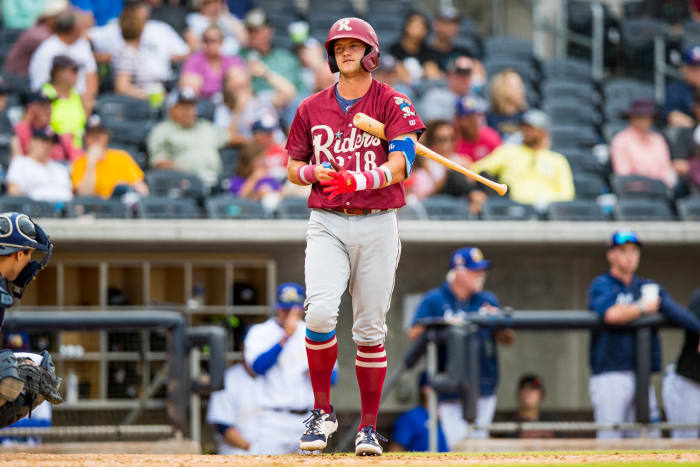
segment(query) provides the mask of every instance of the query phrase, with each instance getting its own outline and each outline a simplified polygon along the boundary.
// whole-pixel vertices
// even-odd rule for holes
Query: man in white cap
[[[7,56],[3,66],[3,72],[27,77],[28,73],[29,63],[34,52],[52,33],[54,25],[54,20],[57,15],[67,9],[69,5],[67,0],[46,0],[43,9],[37,18],[34,26],[27,29],[22,33],[12,46]]]

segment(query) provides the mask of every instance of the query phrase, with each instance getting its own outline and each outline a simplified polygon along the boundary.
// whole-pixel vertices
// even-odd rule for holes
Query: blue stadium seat
[[[219,154],[221,159],[222,164],[221,173],[224,177],[228,177],[232,176],[235,170],[239,160],[240,152],[238,148],[232,147],[224,147],[219,150]]]
[[[615,208],[615,216],[617,220],[630,221],[666,221],[673,220],[674,216],[667,201],[656,199],[636,199],[620,199]]]
[[[601,175],[606,174],[607,170],[589,150],[587,150],[575,147],[561,147],[557,146],[554,150],[564,155],[569,163],[572,172],[575,176],[578,174],[594,174],[597,178]]]
[[[595,201],[583,199],[579,199],[569,202],[559,202],[553,203],[548,207],[547,214],[547,219],[555,221],[604,221],[605,217],[601,209]]]
[[[213,121],[215,112],[216,106],[211,100],[204,99],[200,99],[197,103],[197,112],[198,118],[207,119],[205,120]]]
[[[545,77],[549,80],[558,79],[573,81],[577,83],[593,82],[592,71],[592,66],[590,62],[575,58],[553,58],[542,62],[542,70]]]
[[[106,199],[95,196],[86,196],[84,197],[76,197],[70,202],[66,204],[66,213],[68,217],[79,217],[85,215],[93,216],[97,218],[126,218],[130,217],[129,208],[119,200],[113,199]]]
[[[152,109],[148,101],[143,99],[138,99],[127,96],[115,94],[103,94],[98,97],[96,104],[96,112],[106,121],[134,122],[132,121],[154,120],[157,116],[157,112]]]
[[[578,124],[576,125],[553,125],[550,134],[553,147],[576,147],[585,149],[589,149],[600,142],[600,138],[592,124]]]
[[[54,203],[43,201],[35,201],[30,198],[21,196],[2,196],[0,199],[0,212],[19,212],[24,213],[32,217],[43,217],[54,218],[62,216],[60,207],[62,203]]]
[[[533,87],[539,78],[538,74],[533,63],[529,60],[517,57],[505,56],[498,56],[491,58],[485,58],[484,66],[490,79],[496,74],[506,69],[513,69],[518,73],[527,86],[528,85]]]
[[[138,204],[137,209],[139,217],[146,218],[166,218],[170,219],[183,218],[198,218],[202,216],[199,208],[194,200],[190,198],[174,198],[150,196],[141,199]]]
[[[566,79],[549,79],[545,81],[541,87],[542,97],[545,103],[545,105],[551,101],[563,100],[562,99],[570,101],[574,100],[585,103],[590,105],[594,105],[600,102],[600,95],[591,83],[572,81],[571,77]]]
[[[577,98],[556,98],[545,102],[541,108],[549,115],[550,119],[558,125],[577,125],[581,124],[589,126],[592,125],[598,125],[602,122],[602,117],[591,101]]]
[[[492,36],[487,38],[483,41],[484,53],[487,60],[496,57],[510,57],[522,60],[530,60],[534,58],[534,49],[532,43],[518,38],[507,36]]]
[[[520,204],[508,198],[498,197],[490,197],[483,206],[482,217],[485,220],[527,220],[537,218],[536,212],[532,206]]]
[[[615,194],[621,199],[639,199],[646,200],[650,199],[667,200],[669,196],[669,191],[666,185],[660,179],[654,179],[642,176],[612,176],[612,187]]]
[[[310,215],[311,209],[307,207],[307,198],[288,197],[287,198],[283,198],[278,206],[277,211],[279,218],[286,219],[308,219]]]
[[[429,219],[434,220],[468,220],[473,218],[469,211],[467,203],[464,199],[445,195],[438,195],[427,198],[422,201],[423,206]]]
[[[253,200],[242,198],[235,198],[229,195],[223,195],[217,197],[208,199],[206,203],[207,208],[207,212],[210,218],[229,219],[258,219],[267,217],[261,203]]]
[[[590,173],[574,173],[574,178],[575,194],[577,199],[585,199],[594,200],[599,196],[607,191],[607,187],[602,178]]]
[[[700,196],[694,196],[678,200],[677,205],[677,209],[680,219],[686,221],[700,221]]]
[[[146,175],[146,181],[150,189],[152,195],[165,197],[176,198],[187,197],[199,200],[203,199],[206,194],[206,189],[202,181],[195,175],[173,170],[161,170],[151,170]]]

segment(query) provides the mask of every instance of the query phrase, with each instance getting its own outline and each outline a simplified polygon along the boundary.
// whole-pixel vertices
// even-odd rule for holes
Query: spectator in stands
[[[445,182],[448,170],[442,165],[423,157],[417,157],[412,175],[406,182],[406,191],[408,200],[415,198],[419,200],[433,195],[440,191]],[[456,157],[454,153],[455,132],[452,124],[445,120],[433,120],[428,123],[420,141],[431,149],[452,160]]]
[[[109,199],[117,186],[127,186],[143,196],[149,195],[149,190],[144,181],[144,173],[127,152],[119,149],[109,148],[110,132],[103,126],[99,115],[93,115],[88,121],[85,130],[85,154],[73,163],[71,177],[76,194],[82,196],[98,196]]]
[[[641,241],[633,231],[618,231],[613,234],[608,244],[606,258],[610,266],[608,271],[594,279],[588,290],[589,309],[599,315],[605,324],[616,326],[625,324],[647,314],[662,313],[684,328],[696,333],[700,332],[700,319],[674,301],[659,284],[652,280],[639,277],[636,273],[641,257]],[[591,331],[589,360],[592,374],[590,379],[589,388],[596,423],[610,425],[635,421],[635,369],[637,358],[636,331],[632,328],[607,328]],[[657,329],[651,329],[650,363],[652,373],[661,370],[661,348]],[[649,385],[649,414],[652,422],[660,421],[660,414],[656,401],[653,385]],[[597,438],[623,438],[623,432],[618,431],[598,430]],[[659,432],[655,430],[647,436],[660,436]],[[628,432],[624,436],[638,436],[638,433]]]
[[[506,69],[496,74],[493,78],[491,83],[490,98],[490,108],[486,115],[486,120],[489,127],[493,128],[507,141],[519,132],[521,119],[527,107],[527,102],[525,88],[523,81],[517,72],[511,69]]]
[[[30,59],[39,45],[51,36],[53,32],[55,18],[68,8],[68,0],[47,0],[44,4],[43,10],[37,19],[35,24],[23,32],[11,47],[3,64],[3,68],[4,72],[25,77],[28,76]]]
[[[65,55],[70,57],[80,65],[75,90],[81,95],[86,114],[91,114],[98,88],[98,81],[96,69],[96,63],[88,40],[83,37],[83,27],[79,24],[77,15],[71,11],[64,11],[56,17],[54,25],[55,33],[43,42],[36,50],[31,59],[29,66],[29,73],[30,85],[33,90],[37,90],[45,83],[49,81],[53,58],[58,55]]]
[[[245,63],[237,56],[226,55],[222,53],[222,45],[224,38],[223,32],[217,25],[210,25],[202,34],[203,49],[189,56],[182,67],[180,78],[180,87],[191,87],[202,97],[208,99],[221,92],[224,78],[228,72],[236,72],[236,67],[244,67]]]
[[[517,389],[517,412],[515,418],[515,422],[532,422],[549,421],[547,417],[542,416],[540,409],[545,396],[545,390],[541,376],[533,374],[524,374],[519,379]],[[504,437],[523,438],[554,438],[554,433],[550,430],[521,430]]]
[[[399,70],[399,65],[396,59],[391,55],[381,55],[379,66],[373,75],[376,80],[387,84],[397,91],[407,96],[412,102],[414,97],[414,92],[410,85],[402,79]]]
[[[50,128],[52,109],[52,104],[50,99],[43,93],[38,92],[32,93],[28,96],[26,110],[23,119],[14,126],[15,136],[11,144],[12,157],[28,154],[31,137],[35,130],[40,130]],[[67,134],[58,137],[58,141],[54,143],[51,155],[52,159],[59,162],[69,162],[78,158],[81,154],[80,149],[75,146],[71,135]]]
[[[50,82],[43,85],[40,91],[51,100],[51,128],[59,135],[71,135],[75,147],[82,147],[82,139],[86,118],[85,110],[80,96],[75,89],[79,68],[79,64],[67,55],[58,55],[53,58],[50,77]]]
[[[211,186],[218,180],[221,163],[218,150],[229,142],[229,133],[216,128],[213,123],[203,119],[197,119],[196,94],[191,88],[183,88],[174,95],[174,101],[169,110],[169,119],[159,123],[153,128],[147,139],[148,150],[152,167],[157,168],[178,170],[199,176],[206,186]]]
[[[2,0],[2,19],[3,27],[7,29],[26,29],[32,26],[41,14],[44,8],[44,1],[12,0]]]
[[[252,125],[264,115],[278,115],[278,110],[282,109],[293,99],[295,91],[293,84],[281,75],[271,70],[261,61],[250,61],[247,69],[243,68],[237,68],[235,73],[229,73],[225,78],[223,94],[223,102],[216,107],[214,119],[217,126],[228,129],[231,135],[231,145],[240,145],[249,141],[252,136]],[[256,96],[253,91],[252,76],[264,77],[273,87],[274,93],[263,93]],[[281,130],[276,133],[276,138],[279,143],[284,142],[284,135]]]
[[[130,80],[122,79],[134,87],[145,89],[147,83],[162,83],[168,79],[172,72],[171,62],[180,62],[190,53],[189,47],[179,35],[167,24],[150,19],[150,6],[143,0],[127,0],[118,21],[112,21],[107,25],[89,30],[89,37],[93,45],[97,59],[101,63],[112,63],[117,75],[122,74],[130,76]]]
[[[389,53],[396,58],[405,69],[411,83],[417,83],[422,79],[435,80],[440,78],[441,74],[438,64],[439,58],[427,44],[427,37],[429,33],[429,24],[427,16],[417,11],[412,11],[405,17],[401,36],[398,41],[389,47]]]
[[[457,101],[456,110],[456,123],[457,135],[456,152],[461,155],[469,159],[469,163],[478,161],[489,154],[502,143],[501,138],[495,130],[484,124],[484,114],[486,110],[486,103],[478,97],[474,96],[465,96]]]
[[[475,57],[477,52],[455,44],[455,40],[460,32],[460,24],[461,16],[458,10],[452,5],[445,5],[440,7],[432,23],[434,34],[430,46],[433,54],[441,71],[445,72],[450,62],[459,56],[464,56]]]
[[[272,39],[275,33],[273,28],[269,23],[266,12],[261,9],[252,9],[245,15],[245,25],[248,32],[248,47],[240,52],[247,61],[252,71],[260,66],[256,63],[263,63],[266,69],[284,78],[294,86],[294,93],[304,88],[301,79],[301,66],[297,57],[288,50],[272,46]],[[264,91],[269,91],[276,88],[267,76],[254,73],[253,88],[256,95]]]
[[[186,36],[191,49],[198,50],[201,44],[205,30],[212,25],[216,25],[222,30],[224,38],[221,50],[223,54],[230,55],[234,55],[238,53],[241,46],[247,43],[247,32],[241,21],[230,13],[227,6],[223,0],[198,0],[194,3],[196,4],[199,12],[190,13],[187,17],[188,34]]]
[[[700,193],[700,126],[696,128],[694,133],[695,151],[694,155],[689,159],[688,170],[688,177],[691,190],[696,193]]]
[[[632,102],[626,113],[629,123],[627,127],[615,135],[611,142],[610,148],[612,167],[615,175],[638,175],[662,180],[671,189],[676,185],[677,177],[672,165],[668,145],[662,135],[652,130],[653,121],[656,114],[656,107],[653,101],[645,99],[637,99]]]
[[[285,148],[277,142],[275,135],[276,132],[280,131],[278,119],[273,115],[263,115],[259,120],[254,123],[252,128],[253,136],[253,141],[259,144],[263,149],[265,156],[265,166],[268,174],[273,177],[279,179],[283,184],[287,177],[287,168],[288,154]]]
[[[8,95],[10,91],[4,80],[0,76],[0,147],[3,153],[3,159],[6,164],[11,152],[11,143],[14,137],[14,130],[11,122],[7,114],[6,108]]]
[[[301,88],[297,89],[297,93],[296,97],[299,101],[311,94],[328,86],[322,86],[328,81],[335,82],[335,75],[331,73],[326,60],[326,52],[324,46],[316,38],[309,37],[294,46],[294,51],[301,65]],[[295,28],[308,29],[308,24],[304,22],[296,22],[294,27],[290,26],[291,31]],[[297,104],[293,110],[296,111]],[[323,73],[324,66],[326,72]],[[329,79],[329,75],[333,78]],[[293,112],[291,116],[293,119]]]
[[[426,373],[421,373],[418,386],[420,404],[414,408],[401,414],[394,423],[392,438],[389,451],[396,452],[425,452],[429,450],[429,433],[428,424],[429,420],[428,405],[428,396],[431,390]],[[449,450],[446,437],[438,417],[438,452],[448,452]]]
[[[469,94],[471,90],[471,77],[474,66],[473,60],[465,56],[460,56],[449,64],[447,70],[447,88],[438,86],[429,88],[423,95],[418,105],[419,113],[424,121],[428,121],[438,119],[453,120],[454,116],[455,106],[458,99]]]
[[[168,24],[175,31],[182,36],[184,35],[187,27],[187,9],[180,0],[146,0],[151,9],[150,19]]]
[[[235,174],[230,180],[230,191],[233,196],[260,200],[267,195],[273,193],[279,193],[282,183],[278,177],[273,176],[268,169],[266,159],[265,148],[260,144],[256,142],[245,144],[241,150],[240,158],[236,167]]]
[[[684,50],[682,55],[683,63],[681,70],[683,80],[670,80],[666,86],[666,97],[664,109],[664,115],[668,125],[680,127],[691,127],[695,125],[693,118],[692,106],[696,92],[700,87],[700,46],[693,46]]]
[[[123,5],[129,2],[129,0],[118,1],[112,0],[71,0],[71,3],[77,8],[85,12],[91,13],[94,19],[94,22],[99,26],[105,25],[115,18],[119,16],[122,10]]]
[[[7,185],[7,193],[11,196],[26,196],[35,200],[46,201],[69,201],[73,196],[69,173],[67,167],[51,159],[52,146],[59,140],[57,136],[50,128],[46,127],[41,129],[34,130],[32,134],[27,155],[14,157],[11,161],[5,181]]]
[[[502,182],[508,185],[511,198],[517,202],[530,205],[542,210],[551,202],[572,201],[575,195],[572,172],[567,159],[561,154],[551,151],[549,135],[550,122],[547,114],[541,111],[532,109],[525,113],[522,118],[521,131],[523,140],[521,144],[505,144],[496,149],[488,156],[472,164],[471,169],[477,172],[487,172],[497,177]]]

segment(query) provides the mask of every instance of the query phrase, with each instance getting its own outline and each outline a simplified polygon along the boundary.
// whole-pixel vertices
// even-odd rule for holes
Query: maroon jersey
[[[411,103],[405,96],[383,83],[373,80],[368,92],[344,113],[337,101],[334,85],[307,98],[300,105],[291,126],[286,148],[291,159],[316,164],[331,161],[351,172],[369,171],[376,168],[388,161],[388,143],[352,126],[353,116],[360,111],[385,124],[385,133],[389,141],[402,134],[421,131],[425,128]],[[322,190],[323,186],[314,182],[308,202],[309,208],[341,208],[387,209],[402,207],[405,203],[403,183],[396,183],[384,188],[347,193],[330,200]]]

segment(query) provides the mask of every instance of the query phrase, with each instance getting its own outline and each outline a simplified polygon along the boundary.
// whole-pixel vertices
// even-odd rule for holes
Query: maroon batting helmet
[[[328,62],[331,72],[338,72],[339,70],[332,47],[335,40],[343,38],[351,38],[359,40],[366,44],[368,48],[361,62],[362,67],[368,72],[374,71],[379,65],[379,43],[376,33],[370,24],[359,18],[352,17],[340,19],[333,24],[329,31],[328,37],[325,46],[328,56]]]

